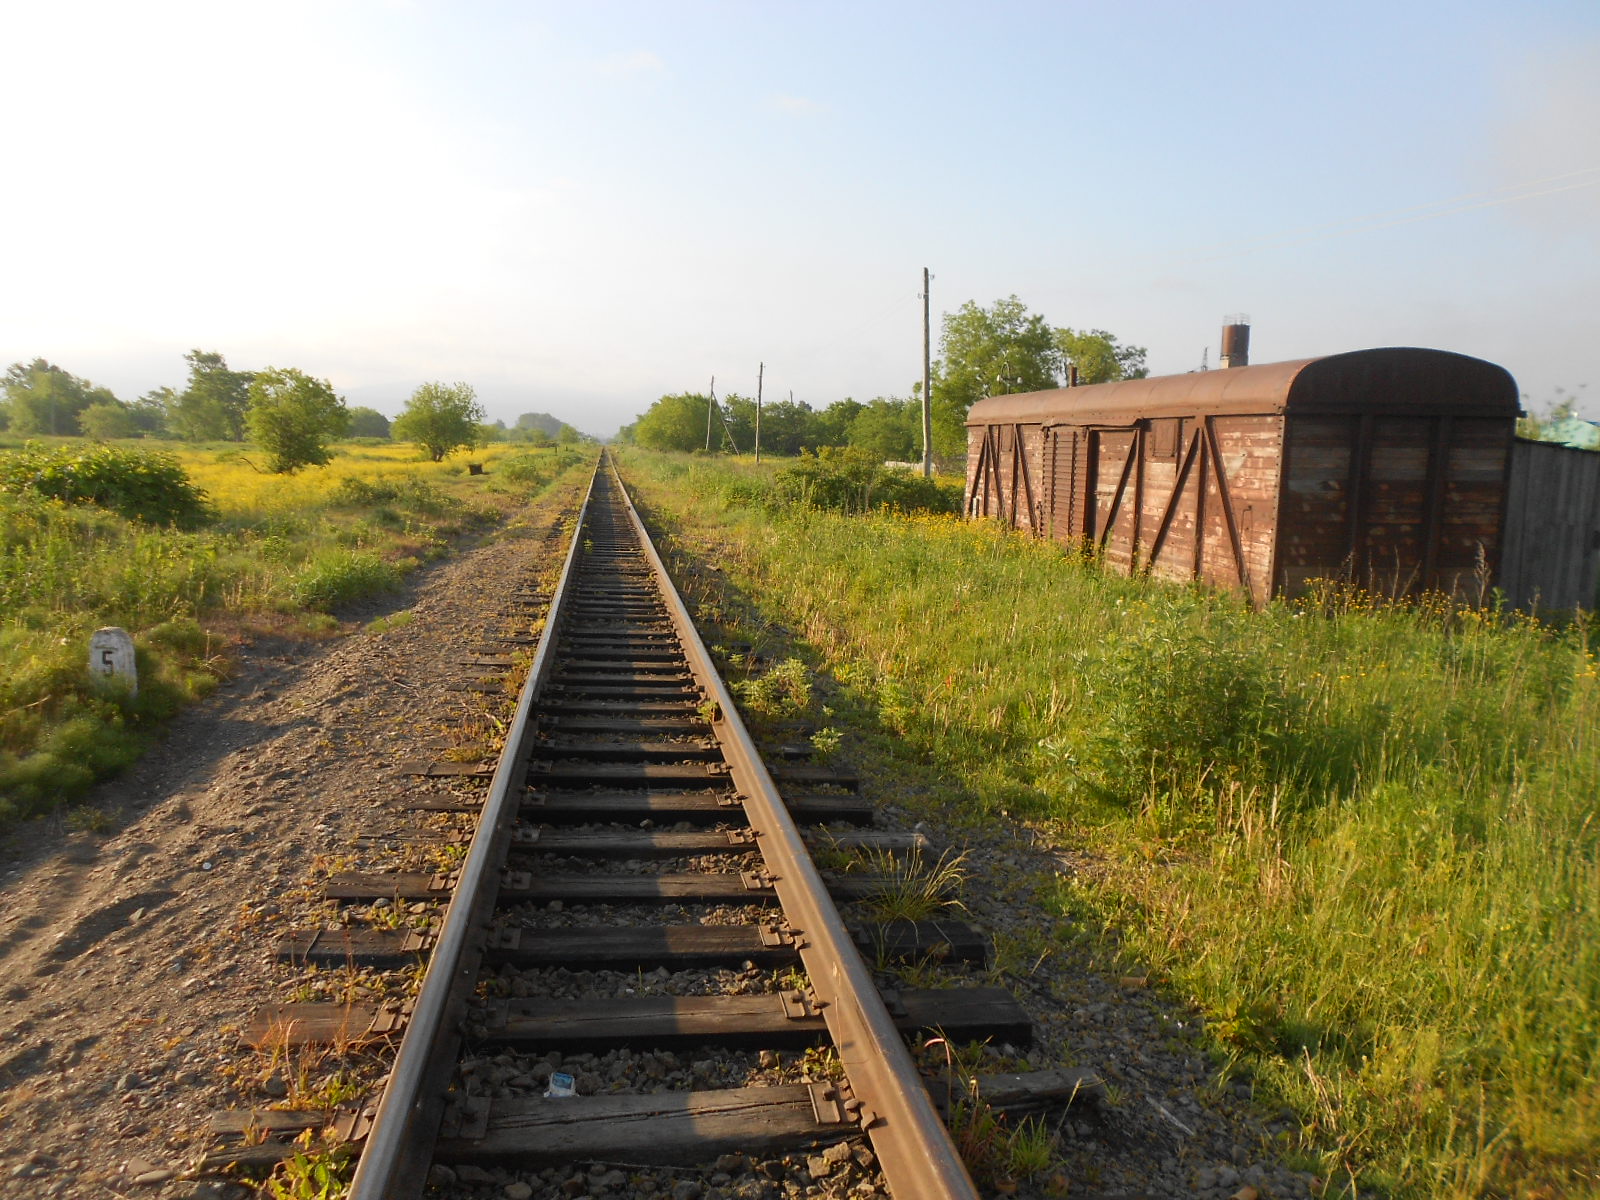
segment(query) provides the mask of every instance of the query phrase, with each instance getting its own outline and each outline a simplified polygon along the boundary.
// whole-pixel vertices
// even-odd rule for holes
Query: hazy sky
[[[826,403],[908,392],[921,370],[920,268],[932,268],[934,315],[1014,293],[1053,324],[1104,328],[1147,350],[1155,374],[1195,368],[1229,312],[1251,314],[1254,362],[1385,345],[1433,345],[1506,365],[1536,408],[1584,383],[1587,413],[1600,416],[1600,4],[1596,0],[1158,3],[503,2],[382,0],[0,3],[0,122],[7,168],[0,190],[0,364],[43,356],[130,399],[159,384],[182,385],[187,349],[220,350],[234,367],[296,366],[329,379],[351,401],[394,413],[420,381],[470,381],[494,419],[539,409],[605,435],[667,391],[755,391],[757,362],[766,361],[766,396]]]

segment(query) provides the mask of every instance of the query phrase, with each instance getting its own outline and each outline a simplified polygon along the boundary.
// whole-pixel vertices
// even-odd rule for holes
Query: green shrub
[[[881,470],[877,456],[859,447],[825,447],[815,454],[804,452],[796,461],[778,470],[774,480],[774,494],[781,502],[841,512],[861,512],[870,510],[873,484]]]
[[[68,504],[90,504],[145,524],[193,528],[214,519],[215,512],[204,492],[193,484],[179,463],[171,456],[155,452],[104,445],[47,448],[31,442],[21,450],[0,453],[0,492],[33,493]]]
[[[193,618],[177,618],[156,625],[145,632],[141,640],[151,646],[177,651],[196,657],[206,657],[211,651],[211,638]]]
[[[724,505],[732,507],[763,508],[772,502],[772,489],[766,481],[754,478],[732,478],[723,483],[721,489],[721,498]]]
[[[1273,662],[1246,630],[1235,639],[1217,637],[1227,626],[1218,619],[1209,631],[1195,628],[1194,614],[1182,605],[1165,614],[1155,603],[1144,614],[1147,622],[1128,629],[1096,658],[1085,657],[1080,666],[1086,692],[1098,709],[1097,731],[1085,764],[1094,783],[1122,802],[1134,802],[1153,793],[1205,794],[1241,782],[1265,782],[1279,775],[1304,724],[1284,664]]]
[[[962,509],[964,488],[960,482],[950,482],[927,478],[904,469],[889,469],[881,472],[873,492],[874,506],[903,512],[922,511],[937,513],[958,514]]]
[[[121,770],[136,761],[147,745],[147,737],[127,728],[120,713],[109,704],[89,705],[51,731],[36,751],[20,755],[0,751],[0,820],[32,815],[79,796],[98,779]]]
[[[902,512],[925,511],[956,514],[961,509],[962,489],[959,484],[943,483],[917,475],[902,468],[886,468],[874,453],[863,447],[823,447],[815,454],[806,452],[776,473],[771,494],[782,503],[848,513],[860,513],[886,508]],[[737,504],[737,496],[729,496]]]
[[[494,472],[506,480],[532,486],[540,486],[553,477],[555,472],[555,462],[548,455],[528,454],[517,454],[502,459],[494,464]]]
[[[763,674],[753,678],[735,682],[733,689],[747,715],[760,720],[777,721],[794,718],[806,710],[812,699],[810,673],[802,661],[791,658],[774,665]]]
[[[362,599],[396,589],[400,586],[401,576],[397,567],[374,554],[356,551],[334,551],[316,557],[296,578],[291,588],[292,599],[301,607],[324,611]]]
[[[334,488],[329,498],[332,505],[350,507],[368,507],[395,505],[426,515],[441,515],[459,507],[459,503],[425,480],[412,478],[380,479],[369,481],[356,477],[346,477]]]

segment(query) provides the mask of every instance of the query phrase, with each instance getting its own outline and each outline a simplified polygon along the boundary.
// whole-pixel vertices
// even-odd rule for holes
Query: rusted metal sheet
[[[1312,578],[1346,579],[1394,595],[1430,587],[1465,595],[1482,591],[1498,560],[1508,450],[1518,406],[1514,381],[1499,366],[1449,352],[1403,348],[1360,351],[1330,357],[984,399],[969,414],[968,514],[1000,518],[1014,527],[1090,547],[1113,569],[1238,589],[1259,605],[1272,596],[1298,592]]]

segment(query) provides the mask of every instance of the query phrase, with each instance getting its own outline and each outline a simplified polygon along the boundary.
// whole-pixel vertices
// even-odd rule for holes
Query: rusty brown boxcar
[[[1061,541],[1090,545],[1114,568],[1246,590],[1254,603],[1298,592],[1312,577],[1348,579],[1392,595],[1428,588],[1474,594],[1494,575],[1500,550],[1509,453],[1519,406],[1515,382],[1503,368],[1472,357],[1430,349],[1384,347],[1303,360],[986,398],[969,410],[966,509]]]

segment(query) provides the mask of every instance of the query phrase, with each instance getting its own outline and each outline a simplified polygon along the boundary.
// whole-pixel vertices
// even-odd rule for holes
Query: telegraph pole
[[[714,389],[715,378],[713,374],[711,378],[707,417],[705,447],[706,452],[710,453],[713,414],[716,407]]]
[[[764,361],[758,365],[758,385],[757,406],[755,428],[755,461],[759,464],[761,456],[760,441],[764,371]]]
[[[930,325],[929,270],[925,267],[923,271],[923,351],[922,414],[923,476],[930,479],[932,474],[931,417],[931,344]]]

